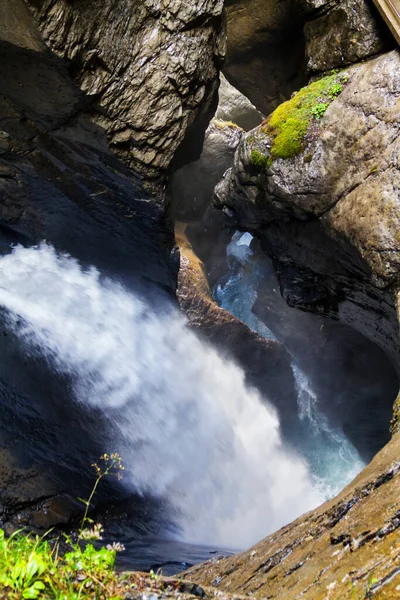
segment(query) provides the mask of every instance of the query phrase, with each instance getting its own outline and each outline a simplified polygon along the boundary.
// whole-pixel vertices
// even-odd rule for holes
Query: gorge
[[[289,599],[395,598],[399,584],[398,417],[398,272],[400,64],[395,41],[370,1],[273,0],[100,0],[3,0],[0,9],[0,278],[1,329],[0,520],[4,532],[75,530],[83,512],[78,498],[87,498],[93,485],[92,464],[105,452],[119,452],[125,466],[124,479],[102,481],[90,513],[104,525],[105,540],[125,543],[119,567],[175,574],[191,566],[183,576],[213,595]]]

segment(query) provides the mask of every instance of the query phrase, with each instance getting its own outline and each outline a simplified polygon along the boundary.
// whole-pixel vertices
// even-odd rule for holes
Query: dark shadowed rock
[[[227,18],[227,56],[224,68],[224,73],[231,84],[247,96],[260,111],[267,114],[286,98],[305,81],[303,23],[300,12],[294,0],[228,0],[226,4]]]
[[[0,253],[7,253],[16,242],[29,247],[45,239],[59,251],[68,253],[85,265],[92,265],[120,280],[129,288],[151,297],[156,302],[159,296],[174,299],[176,284],[176,267],[171,255],[174,245],[173,231],[166,223],[163,212],[144,192],[137,176],[109,150],[106,132],[83,115],[90,100],[70,79],[66,64],[45,47],[31,15],[21,0],[5,1],[0,6]],[[113,434],[102,413],[73,402],[71,389],[72,383],[70,376],[55,373],[46,359],[27,353],[23,343],[8,329],[1,311],[0,328],[0,395],[2,415],[0,430],[0,481],[3,522],[46,528],[69,520],[76,511],[76,496],[86,496],[92,485],[94,475],[90,466],[111,442]],[[116,485],[113,489],[103,488],[106,497],[118,497],[121,493]]]
[[[214,188],[226,170],[232,165],[234,154],[243,133],[241,128],[233,124],[213,119],[206,132],[202,153],[199,159],[183,167],[173,174],[172,181],[173,214],[177,220],[188,221],[196,221],[201,220],[212,200]]]

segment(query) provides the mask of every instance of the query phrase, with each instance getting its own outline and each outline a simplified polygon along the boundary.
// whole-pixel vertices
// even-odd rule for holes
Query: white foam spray
[[[261,400],[256,391],[246,388],[242,371],[233,363],[222,359],[213,349],[203,344],[187,327],[182,315],[175,308],[157,316],[143,301],[114,281],[102,278],[96,269],[83,270],[77,261],[67,255],[59,255],[47,244],[34,248],[16,247],[10,255],[0,258],[0,304],[6,308],[8,324],[23,340],[30,352],[40,352],[59,370],[73,375],[76,401],[102,408],[116,429],[115,447],[104,450],[121,452],[129,474],[125,483],[141,493],[150,493],[166,500],[176,512],[183,538],[187,541],[218,544],[236,548],[248,546],[320,502],[320,496],[312,485],[307,468],[300,458],[287,452],[282,446],[278,419],[273,408]]]

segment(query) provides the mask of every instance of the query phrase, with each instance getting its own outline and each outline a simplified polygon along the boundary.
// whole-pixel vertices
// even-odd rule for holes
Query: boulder
[[[213,119],[206,132],[202,153],[199,159],[184,166],[173,174],[172,181],[173,214],[175,218],[182,221],[200,221],[211,203],[214,189],[224,173],[232,164],[234,155],[243,133],[243,129],[232,123]]]
[[[294,0],[226,0],[227,24],[227,54],[223,72],[230,83],[248,97],[259,110],[267,114],[305,82],[303,21],[299,8]]]
[[[168,0],[164,2],[153,0],[110,0],[75,2],[60,0],[28,0],[43,37],[49,47],[60,57],[67,59],[74,80],[86,98],[85,112],[91,122],[105,130],[111,148],[121,158],[144,177],[148,189],[164,192],[167,171],[174,156],[178,165],[194,159],[200,153],[203,135],[217,104],[217,74],[224,52],[224,40],[222,22],[223,0],[198,0],[188,3],[181,0]]]
[[[283,105],[259,128],[243,137],[236,153],[234,166],[216,188],[216,205],[224,211],[233,226],[249,230],[259,237],[264,250],[273,258],[282,292],[289,304],[349,323],[381,346],[399,366],[400,349],[398,334],[397,300],[399,283],[398,234],[399,212],[398,199],[399,178],[398,173],[399,135],[400,57],[396,51],[313,83]]]
[[[304,13],[306,22],[304,29],[306,49],[307,70],[311,73],[326,71],[333,68],[339,68],[372,56],[394,46],[394,41],[373,3],[363,0],[297,0]]]
[[[215,118],[219,120],[234,123],[246,131],[252,129],[261,123],[263,116],[250,101],[250,100],[230,84],[222,73],[220,75],[219,102]]]

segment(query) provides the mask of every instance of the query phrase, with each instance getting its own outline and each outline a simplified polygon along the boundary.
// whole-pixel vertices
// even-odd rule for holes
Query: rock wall
[[[62,0],[28,0],[43,37],[50,48],[59,56],[68,60],[71,75],[86,98],[86,114],[93,123],[105,130],[112,150],[130,166],[143,176],[148,189],[162,193],[165,188],[167,170],[178,149],[177,164],[191,160],[199,154],[205,129],[216,108],[217,75],[224,53],[225,41],[222,22],[223,0],[198,0],[188,3],[180,0],[90,0],[66,2]]]
[[[227,22],[227,55],[224,67],[224,73],[229,81],[255,104],[257,108],[266,115],[284,99],[290,96],[291,92],[301,86],[305,79],[303,22],[299,8],[294,0],[226,0]]]
[[[14,243],[31,246],[46,240],[59,251],[67,252],[86,265],[92,265],[138,289],[152,291],[152,297],[160,295],[175,299],[177,268],[175,257],[173,232],[166,222],[162,211],[143,190],[138,177],[110,151],[104,130],[84,115],[89,100],[70,77],[66,63],[47,49],[31,14],[22,0],[4,0],[0,5],[0,253],[8,253]],[[101,415],[73,402],[69,378],[53,373],[46,360],[28,354],[23,344],[10,333],[0,312],[0,394],[2,417],[0,428],[0,513],[2,526],[32,526],[45,528],[68,521],[77,511],[76,497],[85,497],[94,480],[90,465],[113,443],[107,436],[111,434]],[[111,495],[119,493],[116,486]]]
[[[273,258],[283,294],[290,305],[342,320],[352,325],[380,345],[399,364],[400,350],[398,332],[397,298],[400,274],[398,257],[399,187],[398,155],[399,151],[399,133],[400,61],[399,52],[395,51],[347,70],[340,84],[327,79],[329,91],[321,91],[325,83],[312,85],[281,107],[258,129],[244,136],[236,153],[234,166],[216,189],[216,203],[228,216],[229,221],[239,228],[249,230],[259,237],[265,251]]]
[[[394,46],[394,41],[375,7],[372,2],[361,0],[296,0],[303,13],[305,20],[304,32],[305,36],[307,68],[310,73],[325,71],[334,68],[340,68],[377,54]]]
[[[395,42],[371,0],[227,0],[227,55],[224,72],[230,82],[249,98],[266,115],[303,85],[309,76],[335,68],[346,66],[395,47]]]

